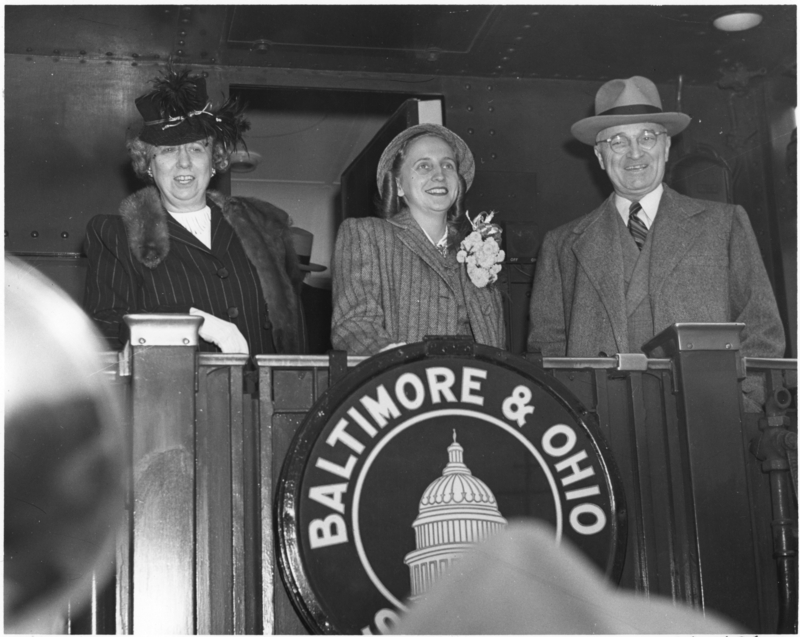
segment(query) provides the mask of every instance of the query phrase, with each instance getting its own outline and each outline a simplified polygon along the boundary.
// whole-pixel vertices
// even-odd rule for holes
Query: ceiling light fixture
[[[720,16],[713,20],[713,24],[717,29],[728,32],[734,32],[747,30],[756,27],[762,22],[763,18],[761,14],[754,12],[736,12]]]

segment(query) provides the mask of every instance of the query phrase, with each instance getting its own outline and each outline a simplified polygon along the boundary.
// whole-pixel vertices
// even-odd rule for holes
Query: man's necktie
[[[647,238],[648,229],[644,223],[638,216],[638,212],[642,210],[642,206],[637,202],[630,205],[629,213],[628,228],[640,251],[641,250]]]

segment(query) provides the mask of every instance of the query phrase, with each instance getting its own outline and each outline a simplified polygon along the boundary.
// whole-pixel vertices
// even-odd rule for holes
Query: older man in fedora
[[[596,210],[547,234],[539,255],[530,306],[529,350],[548,356],[594,357],[641,351],[641,345],[675,322],[743,322],[742,351],[743,356],[782,357],[785,346],[784,332],[772,290],[748,216],[742,207],[684,197],[662,183],[672,137],[685,129],[691,120],[686,114],[663,111],[657,88],[650,80],[639,76],[609,81],[599,89],[595,102],[596,115],[574,123],[571,133],[582,142],[593,146],[600,165],[610,177],[615,192]]]

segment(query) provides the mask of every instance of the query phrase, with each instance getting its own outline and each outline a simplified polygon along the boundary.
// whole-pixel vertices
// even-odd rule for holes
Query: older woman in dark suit
[[[135,313],[190,313],[205,318],[199,330],[201,351],[259,354],[278,353],[304,353],[304,336],[298,290],[302,276],[289,232],[290,220],[286,212],[266,202],[242,197],[229,197],[207,189],[213,174],[227,169],[231,153],[248,125],[237,102],[230,100],[214,111],[206,97],[205,78],[168,69],[152,90],[135,101],[145,123],[140,133],[127,144],[136,174],[150,185],[123,200],[118,215],[98,215],[89,221],[85,246],[89,260],[84,307],[113,347],[122,347],[128,337],[123,315]]]
[[[405,130],[388,145],[379,162],[377,178],[381,201],[381,218],[347,219],[341,226],[337,237],[333,266],[333,296],[332,345],[355,355],[371,355],[393,346],[420,341],[427,335],[463,335],[473,337],[477,342],[501,348],[506,344],[501,295],[495,285],[479,287],[469,279],[465,265],[457,260],[456,251],[470,227],[465,217],[464,196],[474,178],[474,161],[470,150],[461,138],[443,126],[423,123]]]

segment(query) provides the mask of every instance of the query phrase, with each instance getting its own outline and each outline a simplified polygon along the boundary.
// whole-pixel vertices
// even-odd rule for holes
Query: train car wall
[[[94,214],[116,212],[122,199],[140,186],[128,164],[125,148],[126,136],[137,132],[140,124],[133,102],[164,63],[83,57],[78,59],[55,56],[7,54],[5,103],[6,165],[6,251],[63,258],[47,272],[70,289],[82,289],[80,259],[63,259],[80,253],[86,221]],[[532,223],[540,238],[546,231],[593,210],[610,191],[610,184],[597,165],[592,149],[570,138],[570,124],[592,112],[594,95],[601,82],[574,80],[496,79],[199,65],[192,69],[208,74],[209,95],[217,96],[232,85],[379,91],[443,96],[445,124],[463,136],[475,154],[478,176],[514,181],[527,174],[535,185],[535,194],[503,199],[496,206],[500,221]],[[764,82],[756,79],[749,93],[731,105],[731,93],[714,86],[685,86],[683,97],[684,110],[693,116],[692,142],[706,144],[741,167],[734,181],[734,200],[747,206],[771,275],[781,283],[783,261],[771,251],[796,252],[796,238],[779,240],[774,216],[777,199],[790,206],[788,194],[778,193],[771,174],[770,153],[785,152],[785,144],[771,138],[770,123],[775,111],[766,107]],[[778,284],[776,292],[784,308],[796,305],[796,290]],[[660,85],[666,109],[675,108],[675,86]],[[314,239],[331,246],[334,236],[318,236]],[[683,140],[676,138],[672,152],[679,152]]]

